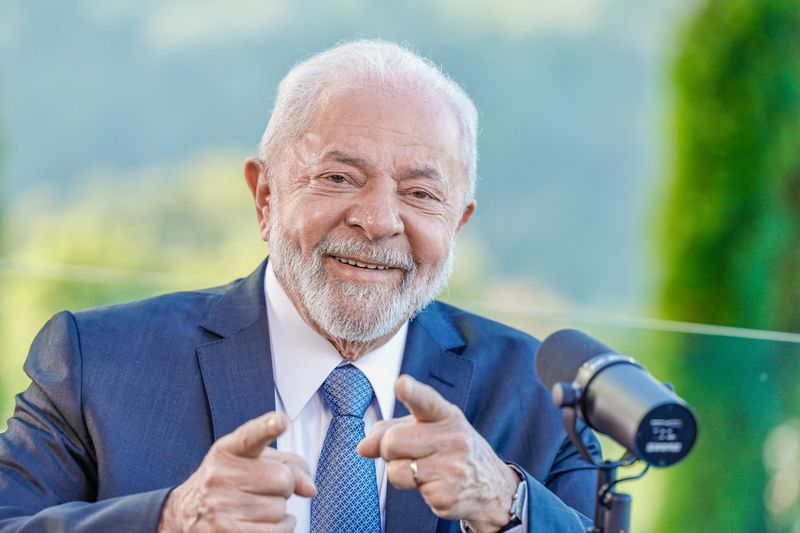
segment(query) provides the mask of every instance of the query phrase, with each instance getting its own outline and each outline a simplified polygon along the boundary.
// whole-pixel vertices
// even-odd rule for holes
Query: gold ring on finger
[[[412,459],[409,465],[410,468],[412,473],[412,476],[416,486],[419,487],[421,483],[420,484],[419,475],[419,470],[418,466],[417,461],[416,459]]]

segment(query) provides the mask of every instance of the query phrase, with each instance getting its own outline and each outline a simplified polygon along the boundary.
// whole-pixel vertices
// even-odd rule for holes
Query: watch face
[[[502,533],[520,525],[522,522],[522,515],[524,507],[525,496],[527,487],[524,478],[518,485],[512,500],[512,504],[509,510],[510,521],[497,533]]]
[[[526,492],[526,482],[523,478],[518,485],[515,493],[513,497],[512,504],[509,513],[513,520],[514,519],[521,520],[521,518]]]

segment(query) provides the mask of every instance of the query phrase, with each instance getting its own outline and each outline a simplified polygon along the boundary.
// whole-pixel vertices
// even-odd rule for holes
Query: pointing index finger
[[[250,420],[240,426],[231,433],[218,441],[218,446],[223,450],[236,456],[250,458],[258,458],[266,446],[272,443],[286,429],[287,421],[285,416],[277,412],[271,412]]]
[[[396,396],[408,409],[411,414],[420,422],[436,422],[448,418],[452,413],[454,406],[446,400],[433,388],[416,380],[408,375],[404,374],[399,377],[396,383]]]
[[[381,442],[386,431],[395,426],[409,423],[414,420],[412,416],[409,416],[396,419],[383,420],[375,423],[366,436],[357,446],[357,453],[365,457],[372,458],[376,458],[380,457],[380,453]]]

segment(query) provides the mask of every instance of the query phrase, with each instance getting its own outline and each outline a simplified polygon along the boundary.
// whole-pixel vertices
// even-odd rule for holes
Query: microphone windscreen
[[[536,371],[540,380],[549,389],[558,382],[565,382],[570,383],[574,381],[582,364],[597,355],[615,353],[612,349],[592,337],[574,329],[564,329],[556,332],[547,337],[538,348],[536,358]]]

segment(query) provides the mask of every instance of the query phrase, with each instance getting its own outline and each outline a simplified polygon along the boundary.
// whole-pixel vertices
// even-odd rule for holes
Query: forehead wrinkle
[[[309,150],[307,144],[305,143],[306,139],[301,139],[301,142],[292,143],[289,149],[291,154],[299,165],[304,168],[308,168],[315,161],[309,161]]]
[[[404,168],[401,173],[402,177],[415,178],[421,178],[442,183],[446,183],[444,176],[440,173],[438,169],[431,165],[423,164],[424,165]]]
[[[333,149],[325,152],[313,162],[316,164],[326,161],[333,161],[364,169],[373,166],[364,158],[352,155],[338,149]]]

